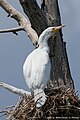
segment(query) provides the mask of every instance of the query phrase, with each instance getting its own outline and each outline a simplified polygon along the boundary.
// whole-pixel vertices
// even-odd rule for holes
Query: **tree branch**
[[[21,96],[27,95],[25,96],[31,95],[31,93],[22,89],[17,88],[3,82],[0,82],[0,87],[4,88],[10,91],[11,92],[16,93],[14,94],[23,95]]]
[[[8,3],[7,2],[6,0],[0,0],[0,5],[9,15],[7,16],[11,16],[10,17],[15,19],[18,23],[19,25],[23,27],[26,33],[27,33],[31,40],[34,45],[36,46],[37,40],[38,40],[38,36],[35,30],[33,29],[32,28],[30,22],[19,12]]]
[[[20,3],[22,7],[24,12],[28,17],[31,23],[32,27],[32,28],[36,30],[38,35],[40,35],[44,29],[46,29],[48,26],[46,16],[43,10],[41,10],[36,1],[37,0],[19,0]]]
[[[24,28],[20,26],[20,27],[13,28],[7,29],[2,29],[1,28],[0,33],[5,33],[12,32],[17,35],[17,33],[16,32],[24,30]]]

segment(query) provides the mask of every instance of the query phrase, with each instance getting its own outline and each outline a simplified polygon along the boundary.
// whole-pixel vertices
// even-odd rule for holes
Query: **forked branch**
[[[33,44],[36,45],[38,38],[38,36],[35,30],[33,29],[32,28],[30,22],[19,12],[13,7],[5,0],[0,0],[0,5],[9,15],[7,16],[11,16],[10,17],[15,19],[22,28],[23,28],[30,38]]]

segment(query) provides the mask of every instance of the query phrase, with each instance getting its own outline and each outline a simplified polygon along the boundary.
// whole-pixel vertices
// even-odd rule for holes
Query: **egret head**
[[[60,25],[62,26],[53,27],[49,27],[43,31],[39,38],[38,44],[43,44],[44,42],[48,42],[47,41],[54,33],[58,32],[61,28],[65,26],[66,25]]]

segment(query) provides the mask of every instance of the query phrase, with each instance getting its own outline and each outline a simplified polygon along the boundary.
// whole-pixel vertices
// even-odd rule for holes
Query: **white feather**
[[[47,83],[49,79],[50,74],[50,70],[51,64],[50,66],[49,52],[49,48],[47,43],[48,39],[52,36],[52,32],[56,32],[63,27],[65,26],[63,25],[55,27],[49,27],[45,30],[44,30],[40,36],[38,41],[39,47],[40,48],[35,49],[27,58],[23,66],[23,71],[25,79],[26,82],[28,86],[32,91],[34,93],[34,97],[36,104],[37,107],[41,107],[45,104],[46,98],[47,100],[46,96],[44,92],[44,88],[45,88]]]
[[[47,41],[51,35],[51,32],[52,28],[53,27],[49,28],[42,33],[39,38],[39,48],[35,49],[31,54],[30,53],[26,60],[23,66],[23,71],[26,82],[28,86],[34,93],[34,97],[36,104],[37,107],[41,107],[45,104],[46,98],[46,96],[44,92],[44,88],[45,88],[47,83],[49,79],[50,74],[50,70],[51,64],[50,66],[49,52],[49,48],[47,44]]]

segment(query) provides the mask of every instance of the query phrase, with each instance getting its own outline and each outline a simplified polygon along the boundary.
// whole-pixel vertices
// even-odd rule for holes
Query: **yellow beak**
[[[54,27],[52,28],[52,32],[57,32],[62,28],[66,26],[63,24],[60,26]]]

